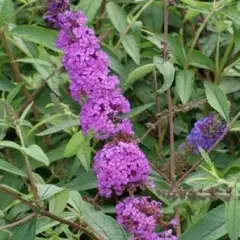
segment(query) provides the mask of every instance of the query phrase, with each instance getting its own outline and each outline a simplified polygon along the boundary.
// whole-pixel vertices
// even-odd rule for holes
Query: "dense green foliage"
[[[181,240],[208,240],[227,239],[236,240],[240,238],[240,202],[239,198],[240,144],[240,122],[239,118],[240,106],[240,0],[199,1],[191,0],[167,1],[164,20],[164,0],[73,0],[71,6],[73,10],[84,11],[88,18],[88,25],[93,28],[100,39],[103,50],[110,56],[112,72],[119,76],[123,93],[131,103],[132,110],[129,116],[133,122],[140,147],[148,157],[152,167],[151,179],[156,184],[154,189],[146,189],[139,194],[150,196],[154,199],[163,202],[162,210],[167,221],[174,216],[180,216]],[[92,170],[92,163],[95,153],[103,147],[103,142],[98,141],[91,136],[85,137],[82,133],[79,124],[79,105],[73,101],[69,92],[69,77],[62,65],[62,52],[54,46],[58,32],[47,25],[43,18],[45,7],[43,0],[0,0],[0,209],[0,240],[43,239],[78,239],[125,240],[130,238],[115,219],[115,207],[117,199],[94,199],[98,192],[96,178]],[[213,111],[218,114],[229,127],[222,137],[208,153],[201,149],[199,155],[182,154],[179,147],[183,143],[196,121]],[[170,133],[174,130],[174,138]],[[166,10],[169,15],[166,19]]]

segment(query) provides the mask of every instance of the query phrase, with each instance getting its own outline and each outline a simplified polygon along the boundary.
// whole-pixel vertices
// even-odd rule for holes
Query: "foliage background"
[[[204,240],[227,239],[236,240],[240,237],[239,216],[240,203],[238,199],[239,185],[240,137],[239,139],[240,122],[235,118],[240,108],[240,2],[236,0],[203,1],[185,0],[168,2],[169,17],[167,25],[169,29],[168,40],[164,41],[163,29],[164,23],[164,11],[163,2],[159,0],[82,0],[72,2],[72,9],[84,11],[88,17],[88,25],[94,28],[101,41],[103,49],[110,55],[112,71],[120,77],[122,90],[131,103],[132,111],[130,115],[141,147],[147,156],[153,167],[151,178],[156,183],[156,189],[152,191],[146,190],[145,194],[164,202],[163,212],[168,216],[173,216],[177,206],[181,220],[182,240]],[[55,48],[56,31],[47,26],[42,17],[45,10],[44,2],[39,0],[0,0],[0,78],[1,101],[0,106],[0,189],[1,199],[0,206],[0,239],[80,239],[90,239],[82,231],[48,216],[46,211],[70,222],[85,223],[90,230],[103,239],[120,240],[129,238],[115,220],[114,200],[100,200],[101,210],[95,209],[89,202],[96,194],[96,178],[91,169],[94,153],[103,145],[90,137],[83,137],[79,127],[79,105],[73,102],[68,91],[69,79],[61,64],[61,51]],[[229,125],[229,132],[225,138],[209,156],[203,152],[204,168],[199,168],[181,181],[179,187],[184,193],[184,199],[180,199],[179,195],[173,194],[162,174],[169,175],[170,146],[174,147],[177,152],[196,120],[209,114],[214,109]],[[27,180],[26,156],[30,163],[42,209],[37,217],[31,213],[31,207],[5,192],[14,192],[28,201],[33,200],[33,192]],[[200,156],[178,158],[176,153],[176,175],[178,181],[190,167],[199,161]],[[167,92],[171,94],[173,103],[175,144],[170,140],[167,101]],[[17,227],[5,229],[1,227],[27,217],[32,217]],[[168,61],[162,60],[167,49]]]

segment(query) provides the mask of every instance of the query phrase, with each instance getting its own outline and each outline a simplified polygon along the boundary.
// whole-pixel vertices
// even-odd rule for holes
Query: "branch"
[[[20,220],[4,226],[0,226],[0,231],[3,230],[15,227],[24,223],[36,217],[38,215],[35,213],[33,213],[24,218]]]
[[[91,231],[85,228],[85,227],[74,222],[72,222],[62,218],[50,213],[50,212],[45,210],[45,209],[38,207],[35,206],[33,202],[26,200],[20,196],[15,192],[12,190],[8,188],[3,185],[0,185],[0,191],[6,192],[7,193],[20,201],[31,208],[35,214],[37,213],[43,216],[49,217],[50,218],[63,224],[65,224],[71,227],[82,231],[87,235],[93,240],[104,240],[100,238],[95,236]]]

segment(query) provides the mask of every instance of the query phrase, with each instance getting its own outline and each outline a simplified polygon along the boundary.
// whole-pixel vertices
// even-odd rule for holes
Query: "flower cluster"
[[[103,149],[96,154],[94,161],[94,171],[96,172],[98,181],[98,188],[101,195],[107,197],[107,198],[111,196],[114,191],[118,195],[122,195],[126,187],[133,188],[143,185],[147,184],[147,179],[150,172],[150,168],[147,159],[143,153],[135,143],[131,142],[128,143],[120,141],[115,143],[106,144]]]
[[[59,13],[64,12],[69,9],[69,0],[50,0],[52,1],[47,1],[47,11],[44,17],[47,22],[51,25],[56,28],[60,28],[58,18]]]
[[[97,176],[98,187],[100,195],[109,199],[114,194],[120,196],[126,191],[136,192],[137,188],[143,189],[148,183],[148,177],[151,170],[147,159],[136,143],[133,139],[133,133],[131,121],[126,117],[130,112],[130,105],[127,99],[123,96],[119,87],[119,80],[116,76],[110,75],[109,60],[107,54],[102,51],[99,41],[93,30],[86,26],[87,18],[82,12],[74,12],[69,10],[68,1],[61,0],[49,0],[49,9],[45,18],[51,24],[60,29],[56,43],[56,47],[63,50],[63,64],[69,75],[70,79],[70,90],[72,98],[76,101],[84,100],[81,110],[80,117],[80,122],[82,131],[86,136],[89,132],[93,132],[95,138],[102,140],[111,139],[102,149],[96,153],[93,168]],[[168,239],[168,232],[161,233],[167,238],[160,237],[160,235],[154,232],[160,213],[160,204],[147,198],[130,198],[117,206],[119,224],[123,225],[125,229],[134,235],[133,240],[159,240]]]
[[[195,155],[199,154],[199,147],[205,150],[209,150],[217,140],[221,137],[223,133],[226,128],[226,124],[224,123],[219,119],[217,115],[212,114],[207,117],[202,118],[195,123],[193,128],[190,133],[187,137],[186,142],[182,147],[183,148]]]
[[[176,240],[176,236],[174,236],[171,229],[158,233],[155,232],[157,227],[160,222],[161,212],[161,204],[155,201],[151,201],[148,197],[128,197],[123,201],[119,203],[116,207],[117,215],[117,221],[122,225],[125,230],[133,235],[132,240]]]

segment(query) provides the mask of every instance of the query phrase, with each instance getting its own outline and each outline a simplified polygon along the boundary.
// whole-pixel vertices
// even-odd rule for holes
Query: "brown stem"
[[[167,91],[167,102],[169,113],[169,123],[170,143],[170,148],[171,152],[170,161],[170,175],[172,187],[173,190],[175,187],[175,158],[174,139],[174,125],[173,114],[174,116],[173,109],[173,104],[171,95],[171,91],[169,88]],[[169,13],[168,8],[168,0],[163,0],[164,12],[164,42],[163,47],[167,49],[168,36]],[[175,213],[175,217],[178,221],[177,228],[177,237],[178,239],[181,235],[181,229],[179,211],[177,207],[174,208]],[[168,55],[168,50],[163,48],[163,57],[165,61],[168,61],[169,56]]]
[[[38,215],[35,213],[33,213],[24,218],[20,220],[4,226],[0,226],[0,231],[3,230],[15,227],[24,223],[36,217]]]
[[[99,30],[101,28],[102,22],[104,15],[106,4],[106,0],[103,0],[101,6],[99,10],[99,16],[98,20],[96,24],[96,30]]]
[[[157,114],[161,112],[161,107],[160,98],[157,92],[159,86],[158,85],[156,70],[155,69],[153,73],[154,85],[154,91],[156,100],[157,110]],[[163,148],[161,141],[161,122],[159,122],[158,127],[158,134],[159,150],[161,151]]]
[[[16,82],[20,84],[20,83],[24,82],[22,80],[21,74],[18,67],[17,62],[16,62],[13,54],[11,50],[4,32],[0,28],[0,37],[1,39],[6,52],[10,60],[10,62]],[[31,95],[30,94],[27,88],[23,85],[22,91],[26,99],[30,98]],[[37,117],[39,117],[40,113],[35,104],[33,104],[32,107],[33,114]]]
[[[157,168],[154,164],[150,163],[151,168],[155,170],[159,175],[163,177],[164,181],[165,179],[167,183],[170,187],[171,182],[167,176]]]

